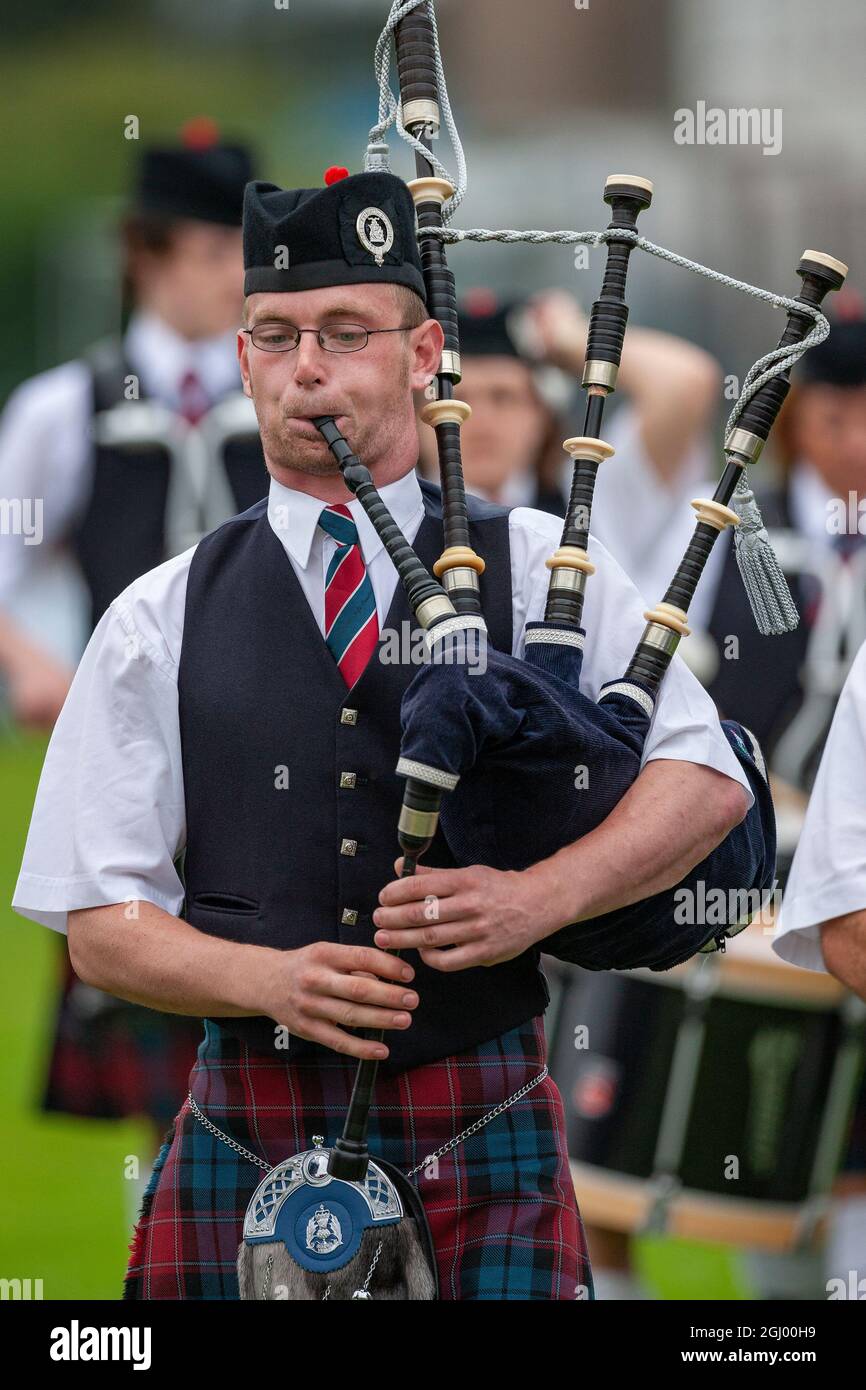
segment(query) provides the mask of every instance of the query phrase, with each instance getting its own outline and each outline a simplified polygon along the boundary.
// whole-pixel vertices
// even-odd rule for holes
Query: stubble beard
[[[319,477],[339,475],[341,470],[324,439],[292,437],[285,427],[285,421],[292,417],[281,415],[278,423],[259,421],[259,428],[266,457],[272,466]],[[398,417],[397,404],[402,402],[409,390],[410,370],[407,358],[401,364],[392,399],[384,403],[383,412],[365,424],[351,423],[346,434],[347,441],[362,463],[371,468],[391,452],[396,436],[394,422]]]

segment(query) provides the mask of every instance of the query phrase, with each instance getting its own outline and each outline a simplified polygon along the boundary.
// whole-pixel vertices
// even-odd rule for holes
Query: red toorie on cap
[[[205,116],[198,116],[187,121],[181,128],[180,135],[182,144],[188,149],[197,150],[203,150],[211,148],[219,142],[219,129],[215,121]]]
[[[485,317],[491,315],[496,311],[498,303],[496,294],[490,289],[486,287],[476,287],[466,291],[463,300],[462,307],[465,313],[471,316],[478,316]]]

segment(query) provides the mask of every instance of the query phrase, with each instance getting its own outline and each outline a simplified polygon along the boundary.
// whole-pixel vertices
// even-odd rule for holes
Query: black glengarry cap
[[[796,366],[793,373],[793,380],[804,384],[824,384],[839,387],[858,387],[866,385],[866,321],[861,319],[847,322],[832,322],[829,336],[822,342],[805,353]]]
[[[179,144],[146,147],[142,152],[132,199],[134,212],[155,213],[230,226],[241,226],[244,189],[255,174],[251,152],[245,145],[222,143],[215,124],[205,118],[198,118],[183,127]]]
[[[520,300],[500,302],[491,290],[475,289],[466,293],[458,305],[458,330],[461,354],[467,356],[510,356],[518,358],[523,356],[513,332],[516,312],[523,306]]]
[[[376,171],[344,176],[344,170],[329,170],[326,188],[283,189],[261,180],[248,185],[245,193],[243,219],[245,278],[244,293],[298,291],[332,286],[365,283],[393,283],[407,286],[427,302],[416,233],[416,215],[411,193],[403,180],[387,172]]]

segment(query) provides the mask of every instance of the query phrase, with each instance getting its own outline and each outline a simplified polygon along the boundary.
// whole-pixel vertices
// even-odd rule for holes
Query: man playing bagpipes
[[[546,1072],[543,1015],[550,995],[537,961],[543,941],[570,923],[626,908],[678,883],[744,819],[755,798],[707,697],[678,657],[665,673],[633,783],[598,827],[550,857],[516,871],[456,862],[440,831],[414,877],[401,877],[396,828],[405,783],[397,774],[401,697],[417,673],[410,609],[387,550],[314,421],[330,418],[368,471],[395,524],[429,571],[443,552],[441,491],[416,477],[418,442],[411,393],[430,384],[444,355],[442,327],[430,315],[410,193],[391,173],[332,171],[327,188],[284,191],[266,183],[248,186],[244,219],[247,306],[239,346],[245,389],[255,402],[270,480],[270,496],[130,585],[102,618],[83,657],[46,758],[14,906],[25,916],[68,932],[74,968],[87,982],[158,1010],[204,1017],[205,1034],[185,1102],[158,1157],[132,1249],[125,1292],[133,1299],[238,1298],[237,1251],[245,1231],[265,1226],[273,1193],[253,1202],[258,1184],[290,1155],[301,1155],[309,1184],[328,1181],[318,1153],[341,1132],[360,1059],[381,1058],[369,1121],[369,1145],[383,1166],[410,1175],[429,1229],[441,1299],[556,1300],[592,1296],[585,1239],[568,1168],[560,1093]],[[468,548],[485,563],[480,596],[491,649],[519,658],[526,623],[541,620],[562,522],[544,513],[467,499]],[[586,601],[580,690],[592,700],[624,671],[645,627],[639,594],[591,534],[586,543],[594,570]],[[317,1256],[338,1246],[347,1219],[322,1201],[291,1236]],[[252,1297],[286,1298],[268,1256]],[[339,1296],[378,1297],[373,1269],[359,1289]]]

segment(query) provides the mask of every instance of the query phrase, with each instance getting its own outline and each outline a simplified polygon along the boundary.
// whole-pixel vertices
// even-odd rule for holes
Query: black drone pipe
[[[726,466],[712,499],[696,499],[692,504],[698,516],[694,534],[661,603],[644,615],[648,622],[632,658],[624,680],[636,680],[654,696],[682,636],[687,634],[687,611],[716,539],[726,526],[738,524],[738,516],[727,506],[746,467],[758,458],[790,387],[790,368],[764,384],[746,404],[735,427],[725,440]],[[823,253],[806,250],[796,269],[803,283],[796,301],[817,310],[828,292],[841,288],[848,270],[843,263]],[[791,309],[778,347],[791,346],[803,340],[815,322],[810,315]]]

